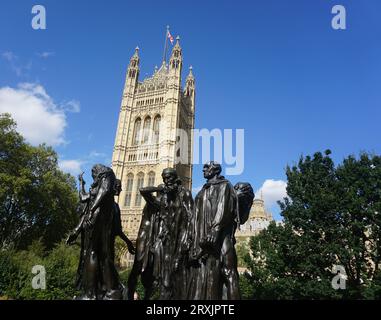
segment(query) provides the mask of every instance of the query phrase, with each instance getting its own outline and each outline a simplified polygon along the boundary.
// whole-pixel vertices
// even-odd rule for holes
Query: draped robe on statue
[[[196,197],[195,202],[195,219],[193,222],[193,243],[191,253],[194,262],[191,272],[189,283],[189,292],[188,299],[193,299],[197,300],[204,299],[239,299],[238,274],[236,270],[237,262],[234,246],[235,241],[234,237],[235,229],[239,223],[237,203],[237,195],[233,187],[228,180],[221,176],[213,182],[206,183]],[[214,246],[205,243],[204,240],[213,233],[217,234],[217,240]]]
[[[159,289],[160,293],[160,299],[185,299],[187,296],[186,288],[187,289],[186,281],[187,273],[186,267],[189,246],[188,231],[188,224],[193,212],[193,200],[190,192],[180,185],[173,193],[169,194],[163,193],[156,197],[149,191],[143,191],[142,195],[147,202],[143,211],[143,218],[137,242],[137,250],[132,273],[135,275],[129,279],[129,290],[135,289],[138,270],[141,270],[143,286],[147,282],[145,286],[148,290],[146,298],[149,298],[152,288],[149,288],[155,282]],[[148,277],[145,277],[145,273],[148,273]],[[145,278],[149,279],[150,285]]]
[[[96,177],[89,194],[80,193],[81,201],[84,205],[84,211],[80,223],[76,229],[81,231],[81,250],[79,266],[77,272],[77,289],[83,293],[78,299],[102,299],[106,300],[113,299],[122,299],[123,286],[120,282],[118,273],[114,266],[113,253],[110,249],[112,223],[115,212],[114,199],[114,191],[115,175],[111,169],[102,165],[98,165],[92,170],[96,170]],[[89,218],[93,215],[93,226],[88,226],[84,225],[84,220]],[[90,208],[93,208],[93,214],[91,214]]]
[[[153,234],[155,238],[154,246],[154,276],[157,280],[160,290],[160,299],[186,299],[186,293],[187,274],[186,265],[187,261],[188,231],[188,222],[192,214],[193,200],[190,192],[181,186],[172,195],[168,194],[163,194],[157,207],[157,214]]]

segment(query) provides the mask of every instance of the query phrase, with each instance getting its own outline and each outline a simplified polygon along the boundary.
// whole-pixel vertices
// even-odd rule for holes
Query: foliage
[[[379,297],[381,281],[379,267],[380,263],[381,191],[381,157],[362,153],[358,159],[353,156],[348,157],[336,168],[328,150],[325,154],[315,153],[313,157],[301,157],[297,166],[287,167],[286,172],[288,181],[287,190],[288,197],[280,204],[284,221],[283,225],[272,224],[257,236],[252,238],[250,244],[252,256],[245,257],[251,273],[244,276],[253,286],[252,297],[258,299],[330,299],[345,298],[358,299]],[[348,278],[345,290],[334,290],[330,282],[334,276],[331,272],[333,265],[340,265],[344,267]]]
[[[27,250],[17,251],[3,251],[0,255],[0,275],[6,274],[0,283],[0,295],[9,297],[13,299],[33,300],[36,299],[40,300],[61,299],[72,299],[77,293],[74,289],[74,287],[79,255],[79,248],[75,247],[70,247],[61,242],[56,247],[49,251],[45,251],[41,242],[34,242]],[[32,273],[32,267],[37,265],[44,266],[46,273],[46,289],[33,289],[32,284],[32,280],[36,275]]]
[[[74,178],[58,169],[57,155],[52,148],[45,145],[34,147],[25,142],[23,137],[16,130],[16,124],[8,114],[0,114],[0,248],[26,249],[29,244],[36,240],[41,239],[42,243],[49,249],[61,240],[64,236],[75,224],[77,219],[76,214],[77,197]]]
[[[25,250],[16,251],[12,250],[6,250],[0,251],[0,299],[5,298],[27,300],[65,300],[70,299],[79,294],[75,289],[75,282],[80,252],[79,245],[69,246],[62,242],[57,245],[51,250],[46,250],[41,241],[35,241]],[[36,265],[40,265],[45,267],[46,275],[46,290],[32,289],[32,279],[36,275],[32,273],[32,267]],[[128,277],[130,273],[130,269],[120,271],[120,279],[123,285],[127,288]],[[136,290],[141,300],[144,296],[144,287],[139,279]],[[152,298],[158,298],[156,293]]]
[[[237,261],[238,267],[246,267],[245,257],[249,254],[250,250],[248,243],[245,241],[241,241],[237,243],[235,249],[236,249]]]
[[[123,271],[119,272],[120,280],[125,287],[127,288],[128,286],[128,278],[130,274],[131,270],[132,269],[127,269]],[[138,282],[137,283],[136,291],[138,295],[139,299],[143,299],[144,295],[144,288],[139,278]]]
[[[18,268],[16,264],[13,259],[14,251],[10,250],[11,251],[0,251],[0,297],[7,298],[12,291],[12,287],[15,283],[15,279],[18,279]]]
[[[244,274],[240,275],[239,280],[239,285],[241,294],[241,298],[245,300],[248,299],[252,299],[252,295],[254,290],[253,285],[253,283],[249,280],[248,275],[249,275],[246,271]]]
[[[122,264],[121,261],[124,255],[126,254],[127,250],[127,246],[125,242],[119,237],[117,236],[115,239],[115,245],[114,243],[115,251],[115,266],[119,269],[120,269]]]

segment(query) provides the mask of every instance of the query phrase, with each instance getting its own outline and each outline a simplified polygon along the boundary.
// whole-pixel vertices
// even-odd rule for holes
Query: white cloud
[[[194,196],[197,195],[197,194],[200,190],[201,192],[202,186],[196,186],[198,187],[193,187],[192,189],[192,193]]]
[[[8,61],[12,61],[16,59],[17,57],[14,53],[10,51],[5,51],[7,52],[3,52],[2,55],[3,58]]]
[[[83,171],[81,167],[84,163],[83,161],[79,160],[60,160],[58,164],[61,170],[67,173],[69,173],[73,175],[77,175],[81,173]]]
[[[106,157],[104,160],[104,164],[107,166],[111,167],[112,165],[112,159],[110,157]]]
[[[37,57],[38,56],[41,58],[45,59],[55,55],[55,52],[50,52],[46,51],[46,52],[37,53]]]
[[[284,180],[279,180],[267,179],[263,184],[261,188],[255,192],[256,197],[259,198],[262,196],[264,201],[267,208],[271,208],[273,205],[277,204],[277,201],[282,200],[283,200],[283,198],[287,197],[286,186],[287,188],[287,184]]]
[[[32,67],[32,61],[30,61],[26,64],[21,64],[19,60],[19,57],[16,55],[11,51],[6,51],[1,53],[1,57],[8,62],[8,63],[10,67],[15,73],[18,77],[25,76],[26,76],[31,69]]]
[[[21,83],[17,88],[5,87],[0,88],[0,113],[10,113],[17,123],[17,129],[25,138],[29,142],[34,145],[45,143],[49,145],[56,146],[65,143],[64,134],[64,130],[67,124],[65,112],[67,112],[67,103],[62,106],[56,105],[42,85],[31,83]],[[74,111],[79,111],[79,103],[73,100],[69,104]]]
[[[101,152],[98,152],[94,150],[90,152],[89,157],[89,158],[93,159],[94,158],[106,157],[106,154]]]
[[[73,113],[79,113],[80,111],[80,102],[76,100],[70,100],[62,105],[62,107],[65,111]]]
[[[87,155],[76,159],[64,160],[59,160],[59,166],[62,171],[69,173],[73,175],[77,175],[84,171],[88,169],[89,164],[93,165],[96,163],[101,163],[107,165],[111,165],[111,159],[109,159],[105,153],[98,152],[94,150]]]

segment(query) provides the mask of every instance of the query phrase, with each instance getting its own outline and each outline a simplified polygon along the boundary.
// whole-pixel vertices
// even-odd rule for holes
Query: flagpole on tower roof
[[[165,37],[165,43],[164,47],[163,60],[163,64],[166,64],[167,48],[168,36],[169,30],[169,26],[167,25]]]

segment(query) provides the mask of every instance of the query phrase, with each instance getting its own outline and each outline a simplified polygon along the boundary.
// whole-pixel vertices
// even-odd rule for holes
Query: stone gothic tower
[[[194,126],[195,102],[195,81],[191,67],[183,90],[181,75],[183,64],[182,50],[178,39],[172,50],[168,65],[164,59],[160,68],[156,67],[152,76],[140,81],[139,76],[139,47],[136,48],[128,67],[121,105],[112,160],[112,166],[117,178],[122,181],[122,191],[118,199],[120,208],[123,228],[131,239],[136,239],[141,217],[144,201],[139,192],[139,187],[157,185],[162,183],[161,174],[163,169],[169,167],[176,168],[184,186],[190,189],[192,173],[192,156],[193,141],[192,130]]]

